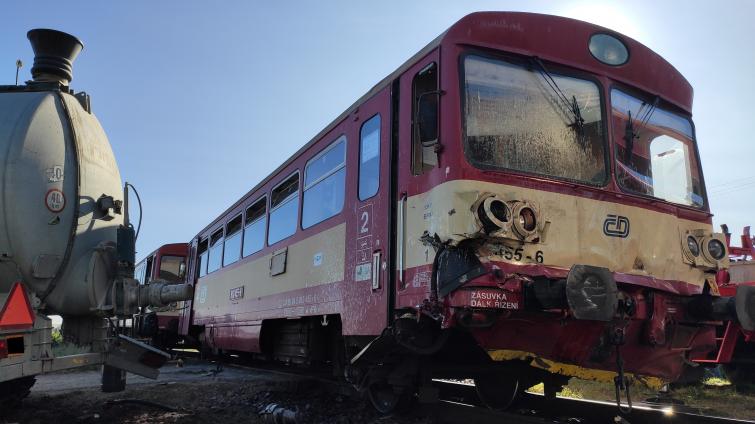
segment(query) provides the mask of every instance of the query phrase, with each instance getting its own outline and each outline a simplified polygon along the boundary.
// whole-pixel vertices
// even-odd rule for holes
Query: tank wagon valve
[[[111,196],[103,194],[97,201],[97,207],[102,214],[103,214],[103,218],[109,219],[113,219],[116,214],[121,216],[123,207],[123,200],[116,200]]]

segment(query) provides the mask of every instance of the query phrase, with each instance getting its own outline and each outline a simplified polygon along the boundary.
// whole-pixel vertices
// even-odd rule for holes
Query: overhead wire
[[[738,178],[724,182],[715,184],[708,186],[709,191],[712,190],[716,190],[729,187],[733,184],[739,184],[748,182],[752,181],[755,182],[755,175],[751,176],[742,177]]]

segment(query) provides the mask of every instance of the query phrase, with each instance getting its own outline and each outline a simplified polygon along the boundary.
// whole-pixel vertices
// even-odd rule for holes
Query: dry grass
[[[669,394],[672,399],[683,401],[686,407],[697,408],[709,415],[742,419],[755,419],[755,390],[737,390],[727,379],[713,377],[707,379],[701,384],[675,389]],[[615,394],[613,384],[572,379],[559,395],[572,398],[614,401]],[[632,400],[641,401],[659,396],[657,392],[635,384],[631,389]],[[542,393],[542,385],[532,387],[531,391]]]
[[[576,399],[582,399],[584,398],[582,393],[566,385],[563,390],[557,393],[558,396],[571,398]],[[541,394],[545,393],[544,392],[544,384],[540,383],[526,390],[533,393]]]

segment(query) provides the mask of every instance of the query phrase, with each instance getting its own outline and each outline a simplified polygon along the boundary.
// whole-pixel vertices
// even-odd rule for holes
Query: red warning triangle
[[[13,329],[26,328],[32,326],[34,322],[34,314],[25,290],[20,282],[16,282],[12,288],[3,308],[0,311],[0,329]]]

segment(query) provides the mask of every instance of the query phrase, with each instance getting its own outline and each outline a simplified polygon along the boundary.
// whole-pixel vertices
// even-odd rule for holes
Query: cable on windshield
[[[563,91],[561,90],[556,81],[539,58],[539,57],[533,55],[532,60],[538,67],[540,73],[546,83],[557,96],[564,109],[570,112],[573,118],[573,122],[567,126],[574,128],[580,136],[584,133],[584,121],[576,98],[573,94],[571,101],[569,99]]]

